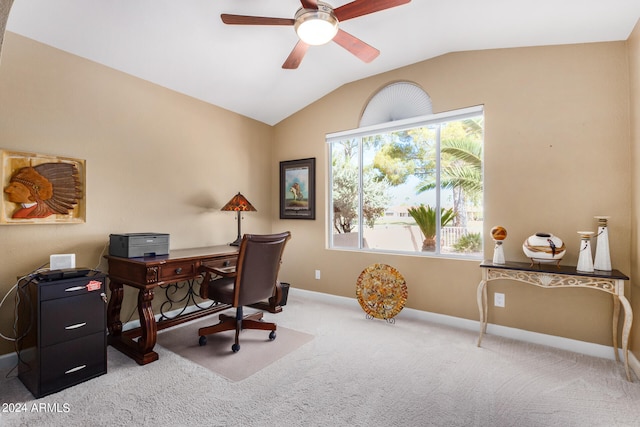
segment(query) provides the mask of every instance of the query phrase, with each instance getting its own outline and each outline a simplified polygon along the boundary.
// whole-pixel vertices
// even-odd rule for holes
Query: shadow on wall
[[[8,20],[9,12],[14,0],[0,0],[0,59],[1,61],[2,48],[3,40],[5,32],[6,26]]]

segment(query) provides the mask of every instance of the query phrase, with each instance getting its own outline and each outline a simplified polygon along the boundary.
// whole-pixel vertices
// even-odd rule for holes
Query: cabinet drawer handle
[[[65,372],[65,374],[70,374],[76,372],[85,368],[86,368],[87,365],[81,365],[74,368],[70,369]]]
[[[75,286],[77,287],[72,287],[65,289],[65,292],[73,292],[81,290],[86,289],[86,286]]]
[[[70,325],[65,327],[66,330],[71,330],[79,328],[84,326],[88,323],[84,322],[76,324],[72,325]]]
[[[176,268],[175,271],[176,274],[181,274],[183,270],[182,268]]]

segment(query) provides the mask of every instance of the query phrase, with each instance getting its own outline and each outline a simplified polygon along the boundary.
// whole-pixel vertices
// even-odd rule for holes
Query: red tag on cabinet
[[[92,280],[86,285],[87,291],[93,291],[101,289],[102,283],[101,281]]]

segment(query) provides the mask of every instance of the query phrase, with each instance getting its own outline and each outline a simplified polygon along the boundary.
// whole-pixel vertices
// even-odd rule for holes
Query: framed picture
[[[86,219],[85,174],[85,160],[39,154],[0,150],[1,167],[0,178],[2,185],[2,199],[0,207],[0,224],[37,224],[84,223]]]
[[[315,219],[315,158],[307,158],[298,160],[286,161],[280,162],[280,219]]]

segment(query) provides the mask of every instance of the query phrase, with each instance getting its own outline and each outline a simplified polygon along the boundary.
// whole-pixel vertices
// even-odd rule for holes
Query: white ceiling
[[[231,26],[222,24],[220,13],[291,18],[300,6],[300,0],[15,0],[7,24],[8,30],[271,125],[275,124],[346,83],[451,52],[483,49],[626,40],[640,17],[640,0],[414,0],[409,4],[342,22],[339,27],[380,50],[380,56],[368,65],[334,43],[310,47],[298,70],[284,70],[280,67],[296,43],[297,37],[292,27],[272,26]],[[328,0],[334,9],[351,1]]]

